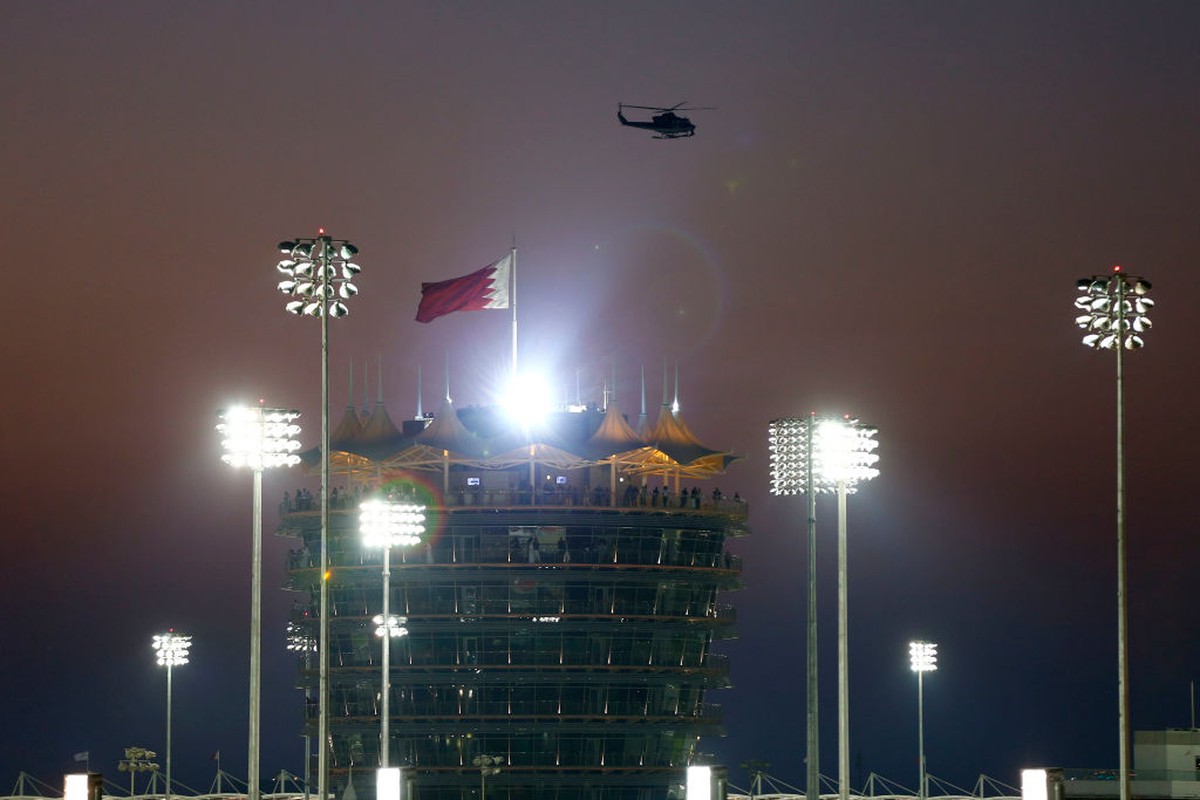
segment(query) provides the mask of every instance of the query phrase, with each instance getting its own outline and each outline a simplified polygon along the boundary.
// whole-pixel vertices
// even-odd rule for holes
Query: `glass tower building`
[[[380,403],[365,420],[349,409],[331,440],[333,471],[330,522],[330,787],[339,797],[352,780],[359,795],[373,796],[373,772],[380,762],[381,645],[372,620],[382,609],[383,550],[363,548],[358,528],[358,501],[380,494],[426,506],[426,530],[419,544],[391,550],[389,609],[404,618],[408,633],[390,647],[389,764],[403,768],[405,797],[423,800],[587,800],[642,800],[682,796],[686,767],[709,762],[698,749],[701,736],[722,734],[720,709],[707,702],[708,689],[728,686],[728,663],[711,649],[714,641],[732,636],[734,613],[720,598],[739,586],[740,562],[726,550],[729,539],[746,533],[746,506],[714,486],[734,456],[702,446],[675,412],[664,406],[657,423],[635,430],[614,406],[557,412],[533,428],[509,422],[498,409],[456,409],[447,401],[437,414],[395,427]],[[300,496],[287,499],[280,532],[297,540],[288,562],[288,587],[299,593],[291,628],[300,646],[307,729],[315,734],[318,713],[316,655],[320,505]]]

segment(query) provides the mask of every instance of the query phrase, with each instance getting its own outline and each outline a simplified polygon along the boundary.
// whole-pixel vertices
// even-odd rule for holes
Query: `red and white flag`
[[[502,259],[469,275],[433,283],[422,283],[422,295],[415,321],[427,323],[439,317],[453,312],[492,309],[505,309],[510,307],[510,279],[513,257],[512,252]]]

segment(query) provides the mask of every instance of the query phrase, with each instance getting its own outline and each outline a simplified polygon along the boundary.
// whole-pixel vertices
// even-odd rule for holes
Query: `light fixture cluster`
[[[1110,275],[1097,275],[1077,280],[1079,295],[1074,304],[1082,313],[1075,320],[1078,327],[1087,332],[1081,340],[1085,346],[1100,349],[1114,349],[1122,346],[1127,350],[1139,349],[1145,344],[1140,334],[1150,330],[1151,322],[1147,315],[1155,302],[1147,296],[1151,288],[1150,282],[1140,277],[1124,273],[1118,265]]]
[[[289,652],[303,653],[310,653],[317,652],[317,640],[306,627],[294,622],[288,621],[285,634],[286,648]]]
[[[479,767],[483,776],[493,776],[499,774],[501,771],[500,767],[506,762],[503,756],[485,754],[474,757],[472,761],[474,766]]]
[[[346,240],[334,240],[322,234],[317,238],[282,241],[277,247],[286,256],[277,264],[277,270],[286,277],[277,284],[278,291],[296,298],[285,305],[287,312],[319,317],[327,314],[332,317],[342,317],[349,313],[345,301],[355,296],[359,292],[352,280],[362,269],[352,261],[359,249]]]
[[[816,426],[814,442],[814,465],[816,473],[822,476],[821,489],[832,491],[843,482],[851,493],[857,483],[875,478],[879,475],[879,470],[873,466],[880,460],[876,452],[878,428],[862,424],[857,420],[846,417],[822,419]]]
[[[853,492],[858,483],[878,476],[879,470],[874,467],[880,457],[874,452],[878,445],[876,438],[878,429],[848,417],[820,417],[813,415],[806,418],[784,418],[770,421],[768,433],[771,475],[771,492],[776,495],[794,495],[806,492],[808,478],[809,436],[812,444],[813,489],[817,492],[832,492],[842,483],[847,492]]]
[[[360,506],[360,530],[366,547],[388,547],[414,545],[420,541],[420,535],[424,532],[425,510],[423,506],[412,504],[395,502],[384,499],[371,499],[363,502]]]
[[[259,406],[239,406],[226,409],[218,413],[220,421],[216,428],[223,437],[222,442],[225,453],[222,457],[222,462],[235,467],[245,466],[257,471],[282,466],[294,466],[302,460],[296,452],[303,446],[297,438],[302,429],[293,422],[301,413],[292,409],[270,408]]]
[[[784,418],[773,420],[769,423],[768,434],[769,457],[772,495],[793,495],[805,493],[807,478],[807,447],[811,418]]]
[[[911,668],[913,672],[935,671],[937,667],[937,644],[920,641],[916,641],[909,644]]]
[[[172,631],[166,633],[153,636],[153,647],[156,653],[158,665],[170,667],[183,665],[188,663],[189,650],[191,646],[191,636],[179,634]]]
[[[405,636],[408,634],[408,630],[403,626],[407,623],[407,618],[401,616],[389,615],[385,618],[382,614],[374,616],[372,621],[376,625],[375,634],[381,638],[385,637],[394,638]]]

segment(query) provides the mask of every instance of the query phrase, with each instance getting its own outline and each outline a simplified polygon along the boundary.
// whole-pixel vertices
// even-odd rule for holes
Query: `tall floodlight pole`
[[[287,650],[303,655],[305,673],[311,669],[311,654],[317,651],[317,641],[312,635],[309,629],[295,622],[289,622],[286,627],[285,637]],[[304,795],[306,800],[310,797],[311,777],[311,736],[306,732],[304,736]],[[306,689],[306,701],[309,696]]]
[[[928,795],[926,762],[924,747],[923,722],[923,673],[937,670],[937,644],[919,641],[915,641],[909,644],[911,670],[917,673],[918,683],[918,732],[919,754],[919,777],[918,800],[926,800]]]
[[[172,782],[171,778],[172,682],[173,667],[188,664],[188,652],[191,645],[191,636],[179,634],[172,629],[166,633],[153,636],[152,645],[155,651],[158,665],[166,667],[167,684],[166,703],[167,708],[166,719],[165,784],[165,800],[171,800]]]
[[[771,492],[777,495],[794,495],[803,492],[807,497],[807,633],[806,711],[807,738],[806,773],[806,800],[819,800],[820,792],[817,662],[816,567],[816,529],[812,436],[816,415],[806,418],[783,418],[771,421],[769,425],[769,444],[771,471]]]
[[[382,582],[383,586],[381,614],[374,617],[377,635],[382,639],[381,718],[380,768],[389,769],[390,717],[390,639],[407,634],[405,618],[390,615],[390,553],[393,546],[410,546],[418,543],[424,530],[424,507],[414,504],[395,502],[385,499],[371,499],[360,504],[360,529],[365,547],[383,549]]]
[[[320,511],[321,519],[319,592],[318,779],[318,794],[321,800],[328,799],[329,711],[329,520],[329,457],[330,441],[329,418],[329,317],[344,317],[349,311],[344,302],[359,293],[352,280],[362,269],[350,260],[359,252],[349,241],[332,239],[320,228],[318,237],[280,242],[278,248],[285,256],[277,265],[277,270],[285,277],[277,285],[278,291],[295,298],[284,306],[289,313],[320,318],[321,324],[321,412],[322,422]]]
[[[809,699],[809,760],[807,798],[819,798],[819,767],[816,754],[817,726],[816,694],[815,543],[815,497],[818,492],[838,492],[838,586],[839,608],[838,652],[839,682],[839,798],[845,800],[849,795],[849,758],[847,580],[846,495],[855,491],[857,483],[877,477],[876,430],[847,417],[820,417],[811,413],[808,418],[778,419],[770,423],[769,445],[771,453],[772,493],[779,495],[806,492],[809,503]]]
[[[1151,322],[1147,315],[1155,302],[1147,296],[1152,286],[1148,280],[1122,272],[1121,266],[1114,266],[1111,274],[1078,279],[1077,286],[1080,294],[1074,304],[1081,313],[1076,318],[1076,326],[1088,332],[1081,338],[1084,345],[1098,349],[1114,350],[1116,354],[1116,503],[1118,638],[1118,707],[1120,800],[1130,800],[1129,772],[1130,738],[1129,732],[1128,653],[1125,535],[1123,358],[1123,351],[1139,349],[1145,344],[1140,334],[1149,330]]]
[[[300,413],[291,409],[267,408],[260,405],[233,407],[220,412],[217,430],[223,436],[222,445],[225,451],[222,461],[234,467],[248,467],[253,471],[250,665],[248,773],[248,800],[259,800],[261,790],[259,770],[260,753],[261,685],[262,505],[262,474],[265,469],[298,464],[301,458],[295,453],[302,446],[297,437],[301,428],[293,423]]]
[[[126,747],[124,751],[125,758],[118,763],[118,771],[129,771],[131,780],[130,789],[130,798],[135,795],[135,772],[156,771],[159,765],[153,761],[157,754],[153,751],[140,747]]]
[[[877,448],[876,429],[847,417],[839,419],[827,418],[818,423],[814,440],[813,461],[822,486],[835,485],[838,499],[838,618],[839,800],[848,800],[850,773],[849,740],[848,631],[847,495],[854,492],[858,483],[876,477],[880,472],[873,467],[879,458],[873,451]]]

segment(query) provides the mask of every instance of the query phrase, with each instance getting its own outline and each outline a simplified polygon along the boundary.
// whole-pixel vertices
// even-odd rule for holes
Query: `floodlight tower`
[[[879,471],[873,466],[880,458],[873,452],[879,444],[875,439],[878,429],[861,424],[858,420],[846,417],[839,419],[823,419],[816,428],[814,460],[823,485],[832,484],[836,486],[838,501],[838,628],[839,742],[839,800],[848,800],[850,772],[849,745],[848,659],[847,495],[855,491],[858,483],[878,477]]]
[[[165,800],[171,800],[171,741],[172,679],[173,667],[188,664],[188,652],[191,645],[191,636],[178,634],[173,629],[164,634],[154,635],[152,645],[156,653],[157,665],[166,667],[167,683],[166,747],[165,758]]]
[[[410,546],[418,543],[424,530],[424,507],[414,504],[395,502],[385,499],[371,499],[360,504],[360,529],[364,545],[369,548],[383,548],[382,582],[383,586],[381,614],[374,617],[376,633],[382,640],[382,651],[380,768],[389,769],[390,677],[390,639],[406,635],[405,618],[389,614],[390,594],[390,553],[393,546]]]
[[[919,751],[919,779],[918,800],[925,800],[927,796],[927,773],[924,746],[923,723],[923,673],[937,670],[937,644],[920,641],[914,641],[909,644],[911,669],[917,674],[918,682],[918,729]]]
[[[815,529],[815,495],[819,492],[837,491],[838,497],[838,570],[839,627],[838,636],[839,710],[839,798],[845,800],[849,797],[848,633],[848,601],[846,515],[846,496],[856,490],[857,483],[877,477],[876,429],[848,417],[820,417],[812,413],[808,418],[774,420],[769,427],[772,470],[772,493],[791,494],[806,491],[809,501],[809,759],[807,797],[819,797],[819,768],[816,764],[816,710]]]
[[[252,565],[249,712],[248,781],[248,800],[259,800],[261,789],[259,770],[260,751],[261,689],[262,504],[262,474],[265,469],[299,464],[301,458],[295,453],[302,446],[297,437],[301,428],[293,423],[300,413],[294,410],[260,406],[233,407],[220,412],[217,430],[223,436],[222,445],[226,451],[221,460],[233,467],[248,467],[253,471],[252,532]]]
[[[319,598],[318,773],[318,795],[323,800],[328,797],[329,715],[329,568],[328,552],[329,524],[329,457],[330,441],[329,418],[329,342],[328,321],[330,317],[342,317],[349,313],[345,301],[357,295],[358,290],[352,280],[362,269],[351,261],[359,250],[347,240],[333,240],[320,228],[318,237],[279,242],[278,248],[285,257],[277,263],[277,270],[285,277],[276,285],[279,291],[294,298],[284,306],[289,313],[319,318],[321,323],[321,412],[322,422],[320,511],[321,531],[319,566]]]
[[[808,418],[781,418],[770,422],[768,431],[771,472],[771,493],[777,495],[794,495],[803,492],[807,497],[807,614],[806,725],[807,729],[806,782],[806,800],[820,800],[820,786],[817,669],[816,552],[815,479],[813,464],[813,429],[817,416],[811,413]]]
[[[1129,767],[1130,763],[1128,641],[1127,620],[1124,463],[1124,446],[1123,351],[1141,349],[1144,344],[1141,334],[1151,329],[1151,321],[1147,315],[1155,302],[1147,296],[1152,284],[1143,278],[1125,273],[1118,264],[1109,275],[1096,275],[1076,281],[1080,295],[1074,304],[1081,313],[1076,318],[1076,325],[1087,332],[1081,339],[1086,347],[1116,351],[1116,501],[1118,640],[1118,709],[1120,800],[1130,800]]]
[[[118,762],[118,771],[126,771],[130,773],[130,798],[135,795],[135,772],[156,771],[159,765],[153,761],[157,754],[153,751],[140,747],[133,746],[124,749],[124,758]]]
[[[317,641],[309,629],[294,622],[288,622],[286,627],[285,638],[286,649],[291,652],[302,654],[304,661],[304,668],[307,673],[311,668],[311,654],[317,652]],[[304,795],[306,799],[310,797],[311,791],[311,736],[306,732],[304,736]],[[305,693],[306,701],[309,696],[307,688]]]
[[[501,771],[501,766],[505,761],[503,756],[485,754],[474,757],[472,763],[480,769],[481,785],[480,800],[486,800],[486,777],[498,775]]]

